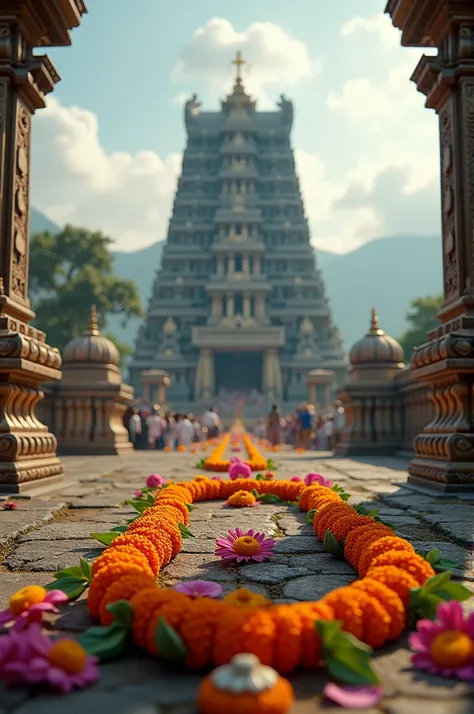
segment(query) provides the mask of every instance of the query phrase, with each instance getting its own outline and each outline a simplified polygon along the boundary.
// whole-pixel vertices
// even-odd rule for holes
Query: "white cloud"
[[[259,105],[268,101],[265,94],[265,89],[268,85],[275,84],[289,86],[320,73],[322,69],[322,60],[311,57],[308,49],[304,43],[291,35],[282,27],[270,22],[255,22],[242,32],[237,31],[228,20],[216,17],[211,19],[203,26],[198,28],[182,51],[173,73],[173,80],[177,82],[187,82],[191,80],[201,80],[215,93],[228,92],[235,72],[232,61],[237,51],[241,51],[246,62],[243,72],[245,84],[248,91],[258,97]]]
[[[55,98],[48,100],[48,106],[35,117],[32,151],[32,203],[50,218],[60,224],[67,222],[103,231],[115,239],[118,249],[131,250],[149,244],[165,236],[172,200],[181,163],[180,155],[172,154],[163,160],[154,151],[142,151],[133,155],[128,153],[107,153],[99,141],[98,118],[89,110],[62,106]]]
[[[364,33],[373,33],[382,47],[388,49],[398,47],[400,43],[400,33],[393,25],[387,14],[379,13],[371,18],[357,16],[344,23],[341,29],[341,35],[347,37]]]

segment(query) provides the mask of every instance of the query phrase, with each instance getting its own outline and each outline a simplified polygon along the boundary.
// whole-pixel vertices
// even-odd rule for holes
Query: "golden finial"
[[[97,314],[96,305],[92,305],[90,309],[89,320],[87,328],[83,334],[86,336],[99,335],[100,333],[98,326],[98,321]]]
[[[371,315],[370,332],[372,333],[376,332],[380,329],[379,324],[379,320],[375,307],[372,307],[371,311]]]
[[[232,64],[236,67],[236,84],[240,84],[242,80],[242,68],[246,63],[247,62],[243,59],[240,51],[237,51],[235,60],[232,60]]]

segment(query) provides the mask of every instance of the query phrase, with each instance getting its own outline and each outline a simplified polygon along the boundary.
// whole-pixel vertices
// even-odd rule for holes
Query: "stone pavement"
[[[196,455],[140,452],[126,457],[65,457],[66,481],[61,491],[28,499],[15,497],[19,510],[0,511],[0,610],[7,606],[10,595],[23,585],[50,583],[54,571],[78,563],[80,556],[92,561],[103,549],[90,536],[90,532],[104,531],[129,519],[131,511],[120,504],[141,486],[149,473],[158,472],[167,478],[188,479],[196,475]],[[267,504],[248,510],[225,510],[220,503],[204,503],[192,512],[190,530],[198,537],[185,540],[183,550],[160,574],[163,584],[171,585],[182,579],[210,579],[222,582],[226,592],[245,585],[277,602],[317,599],[329,591],[352,581],[356,576],[351,566],[326,554],[298,508]],[[345,487],[353,496],[353,503],[376,501],[382,517],[395,524],[397,533],[409,539],[419,551],[439,548],[443,555],[464,565],[454,575],[473,590],[474,501],[420,494],[406,488],[406,462],[389,458],[354,460],[281,451],[277,456],[278,478],[318,471]],[[139,654],[102,666],[102,678],[94,687],[63,698],[0,688],[0,714],[84,714],[102,714],[106,707],[115,714],[193,714],[196,691],[202,676],[164,666],[157,660]],[[474,686],[412,672],[406,638],[377,654],[376,665],[383,680],[385,699],[371,714],[419,714],[420,710],[436,714],[474,714]],[[225,567],[213,557],[214,539],[237,525],[257,529],[277,538],[276,556],[268,563]],[[292,678],[297,698],[293,714],[331,713],[339,710],[321,702],[320,694],[326,681],[324,672],[298,674]],[[76,635],[92,624],[83,598],[65,607],[57,618],[50,620],[51,631]]]

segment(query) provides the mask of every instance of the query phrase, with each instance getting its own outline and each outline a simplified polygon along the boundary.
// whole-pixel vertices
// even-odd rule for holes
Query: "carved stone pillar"
[[[264,296],[258,293],[255,297],[255,316],[258,318],[263,318],[265,317],[265,313]]]
[[[418,484],[429,485],[444,491],[474,491],[474,423],[472,415],[472,401],[474,373],[474,163],[472,159],[474,152],[474,6],[472,2],[453,2],[449,0],[390,0],[386,8],[395,26],[402,30],[402,43],[406,46],[433,46],[438,48],[437,56],[422,56],[412,78],[426,98],[426,106],[439,114],[441,170],[444,301],[439,317],[442,325],[428,335],[428,342],[414,350],[411,360],[413,378],[429,385],[437,415],[415,440],[415,456],[410,466],[410,480]]]
[[[232,276],[235,272],[235,256],[231,253],[228,258],[228,274]]]
[[[209,398],[213,395],[214,389],[214,368],[212,351],[209,349],[201,349],[200,360],[201,362],[202,398]]]
[[[250,318],[251,314],[250,294],[244,294],[243,299],[243,312],[244,318]]]
[[[248,254],[244,254],[242,260],[242,271],[244,274],[248,274],[249,272],[249,258]]]
[[[3,0],[0,4],[0,322],[0,493],[15,493],[33,489],[41,479],[42,489],[61,481],[62,466],[56,455],[56,439],[38,419],[34,409],[43,396],[40,384],[60,379],[61,358],[59,352],[45,344],[45,334],[28,325],[34,317],[28,297],[29,245],[29,186],[31,122],[34,111],[45,106],[45,95],[52,91],[59,77],[47,55],[33,56],[34,47],[70,45],[70,29],[79,25],[85,7],[82,0],[66,0],[56,5],[42,0],[19,3],[14,0]]]
[[[233,295],[232,293],[227,295],[227,317],[231,317],[231,319],[234,315],[234,293]]]
[[[253,266],[253,273],[255,277],[256,277],[260,276],[261,270],[261,258],[258,254],[254,257]]]

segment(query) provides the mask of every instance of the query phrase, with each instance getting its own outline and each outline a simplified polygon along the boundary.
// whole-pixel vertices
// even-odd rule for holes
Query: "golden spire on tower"
[[[241,51],[237,51],[236,56],[234,60],[232,60],[232,64],[236,67],[236,84],[240,84],[242,80],[242,67],[247,63],[242,57]]]

